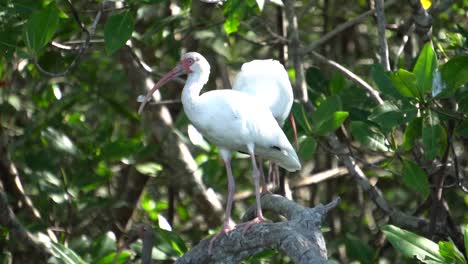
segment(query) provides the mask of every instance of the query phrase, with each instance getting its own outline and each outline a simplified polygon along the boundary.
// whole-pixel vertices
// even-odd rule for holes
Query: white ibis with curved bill
[[[266,220],[263,216],[260,201],[259,178],[259,171],[256,164],[255,155],[274,162],[289,171],[298,171],[301,167],[298,156],[267,106],[262,103],[257,102],[255,98],[245,93],[229,89],[209,91],[200,95],[200,91],[209,79],[210,65],[203,56],[195,52],[189,52],[182,56],[180,63],[158,81],[145,97],[138,111],[140,113],[155,91],[172,79],[186,73],[188,77],[182,92],[182,102],[185,113],[194,126],[212,143],[217,146],[225,165],[228,177],[228,196],[223,227],[219,233],[213,236],[210,242],[209,251],[211,250],[214,240],[222,234],[226,233],[234,228],[230,220],[235,185],[230,163],[232,151],[241,151],[250,155],[253,168],[253,177],[255,185],[256,205],[256,218],[247,223],[247,228],[252,225]]]
[[[252,96],[257,100],[267,106],[270,110],[280,127],[284,125],[285,121],[289,115],[294,134],[297,149],[298,149],[297,134],[294,118],[290,113],[294,99],[292,87],[287,72],[284,67],[279,61],[270,59],[264,60],[254,60],[243,64],[240,71],[237,75],[232,89],[246,93]],[[277,166],[270,164],[271,171],[270,174],[271,180],[275,183],[278,181],[278,173]],[[267,188],[263,173],[260,169],[263,180],[263,188],[262,192],[266,192]]]

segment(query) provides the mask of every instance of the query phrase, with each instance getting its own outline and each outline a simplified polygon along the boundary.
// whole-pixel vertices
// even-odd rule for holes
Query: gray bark
[[[326,205],[319,205],[313,208],[307,208],[287,199],[282,196],[271,194],[265,194],[261,200],[263,209],[282,215],[288,219],[284,222],[255,224],[249,230],[245,231],[242,224],[237,226],[237,228],[227,234],[220,236],[214,243],[211,256],[208,251],[208,247],[211,237],[203,240],[178,260],[177,264],[201,263],[212,264],[222,263],[226,264],[233,263],[238,263],[242,260],[268,249],[274,249],[282,252],[290,257],[296,264],[327,263],[327,251],[324,238],[320,230],[320,227],[328,211],[337,206],[339,198]],[[251,207],[242,220],[248,220],[253,218],[255,213],[255,208]]]

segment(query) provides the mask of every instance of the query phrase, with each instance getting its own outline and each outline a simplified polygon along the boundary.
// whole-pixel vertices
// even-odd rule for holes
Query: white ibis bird
[[[232,89],[246,93],[254,97],[260,102],[267,106],[270,110],[280,127],[284,125],[285,121],[289,115],[294,132],[295,140],[297,146],[297,134],[294,119],[290,113],[294,99],[292,87],[287,72],[284,67],[279,61],[268,59],[266,60],[255,60],[243,64],[240,71],[237,75]],[[270,164],[270,176],[272,177],[271,181],[278,182],[278,173],[277,166]],[[260,169],[263,182],[262,192],[266,192],[267,188],[262,169]],[[261,157],[260,160],[260,166],[262,166]]]
[[[263,103],[258,103],[255,98],[245,93],[229,89],[209,91],[200,95],[200,91],[209,79],[210,65],[203,56],[195,52],[190,52],[183,55],[179,64],[160,79],[148,93],[140,106],[139,114],[154,92],[170,80],[187,73],[188,77],[182,92],[182,102],[184,110],[192,124],[212,143],[217,146],[225,165],[228,177],[228,196],[223,227],[220,232],[213,237],[210,242],[210,249],[215,239],[220,235],[229,231],[235,227],[230,224],[230,219],[235,185],[230,163],[232,151],[238,151],[248,153],[251,158],[253,169],[253,177],[255,185],[256,205],[256,218],[249,222],[247,226],[260,222],[265,221],[261,209],[259,183],[259,171],[256,164],[255,155],[274,162],[289,171],[296,171],[300,169],[301,165],[295,151],[270,111]]]

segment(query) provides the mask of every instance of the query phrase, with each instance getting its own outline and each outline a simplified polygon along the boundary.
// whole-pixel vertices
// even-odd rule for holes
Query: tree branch
[[[338,63],[332,60],[330,60],[317,53],[313,51],[311,51],[311,53],[316,59],[333,67],[339,71],[343,74],[350,80],[354,82],[368,92],[371,97],[379,104],[383,104],[383,100],[380,97],[379,93],[370,85],[358,76]]]
[[[320,231],[320,227],[324,219],[329,211],[337,206],[339,202],[339,198],[326,205],[319,205],[313,208],[306,208],[287,199],[282,196],[271,194],[267,194],[262,197],[261,202],[264,209],[287,217],[288,221],[275,223],[265,223],[253,225],[248,231],[244,231],[243,227],[240,225],[234,230],[218,238],[215,242],[212,251],[212,256],[208,252],[208,245],[211,238],[206,238],[175,262],[179,264],[200,263],[238,263],[242,260],[268,249],[274,249],[282,251],[292,259],[296,264],[327,263],[327,252],[323,236]],[[250,207],[243,219],[251,219],[254,215],[254,209]]]
[[[339,25],[333,30],[329,32],[323,36],[318,40],[303,48],[302,52],[300,53],[305,54],[306,54],[317,48],[319,46],[327,42],[334,37],[345,30],[352,26],[361,22],[366,18],[371,15],[375,13],[376,11],[375,9],[371,9],[358,16],[355,18],[344,23]],[[396,3],[401,0],[390,0],[385,3],[384,8],[388,8]]]
[[[10,238],[17,246],[24,247],[23,249],[29,252],[35,256],[36,260],[45,260],[50,253],[46,247],[42,244],[31,234],[28,231],[19,221],[9,206],[7,200],[3,187],[2,183],[0,181],[0,226],[6,227],[10,234]]]
[[[79,25],[83,33],[85,33],[86,37],[77,54],[73,60],[67,68],[63,72],[57,73],[53,73],[46,70],[38,63],[37,58],[34,59],[34,64],[39,71],[43,74],[50,77],[61,77],[66,75],[70,73],[76,66],[86,50],[88,49],[90,41],[95,32],[98,23],[102,15],[102,8],[98,12],[94,20],[92,25],[89,30],[85,27],[80,18],[76,9],[70,0],[66,1],[69,5],[75,20]]]
[[[390,71],[389,55],[388,46],[385,34],[386,25],[384,11],[384,0],[375,0],[375,7],[376,11],[377,21],[379,40],[379,51],[381,62],[385,70],[386,71]]]
[[[298,20],[294,8],[295,0],[284,0],[286,18],[288,22],[289,27],[288,32],[290,41],[288,44],[292,59],[295,71],[296,78],[295,89],[299,94],[298,96],[300,100],[304,102],[308,101],[308,96],[304,68],[302,55],[300,51],[300,46],[299,31]]]

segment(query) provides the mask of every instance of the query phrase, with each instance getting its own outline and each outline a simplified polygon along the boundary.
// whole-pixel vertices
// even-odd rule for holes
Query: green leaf
[[[295,119],[296,123],[298,126],[298,130],[301,129],[306,133],[310,134],[311,132],[312,134],[312,129],[307,117],[307,115],[303,105],[298,103],[293,103],[292,107],[291,112]]]
[[[463,137],[468,137],[468,120],[466,119],[465,119],[457,126],[456,131],[457,134]]]
[[[392,225],[384,225],[381,229],[386,235],[388,239],[392,245],[394,247],[404,255],[411,258],[415,257],[421,261],[428,264],[440,263],[444,263],[444,258],[440,254],[438,245],[432,241],[428,239],[408,231],[404,230]]]
[[[347,232],[345,242],[346,248],[346,252],[348,256],[351,260],[357,260],[361,263],[365,264],[370,263],[368,264],[373,263],[373,252],[374,252],[370,246],[361,239],[348,233]]]
[[[30,51],[36,56],[40,53],[43,48],[53,37],[58,27],[59,23],[59,11],[56,6],[52,3],[45,8],[37,12],[33,13],[31,17],[28,20],[25,26],[25,38],[26,44]]]
[[[419,85],[418,86],[420,90],[421,95],[425,94],[427,91],[431,91],[433,79],[433,76],[437,67],[437,58],[431,42],[427,42],[424,46],[418,57],[417,61],[413,69],[413,72],[416,76]]]
[[[401,98],[401,96],[397,89],[395,87],[392,82],[391,73],[385,71],[382,65],[380,64],[374,64],[371,68],[371,74],[374,81],[379,89],[382,93],[383,95],[388,96],[395,98]]]
[[[224,24],[224,29],[225,31],[228,35],[237,32],[240,25],[240,21],[242,21],[245,17],[249,9],[248,3],[245,2],[247,1],[241,0],[230,0],[232,1],[227,1],[224,7],[224,11],[223,11],[226,18],[226,20]]]
[[[346,119],[349,115],[349,113],[347,112],[342,111],[338,111],[333,113],[324,119],[319,122],[315,128],[315,132],[320,135],[326,135],[326,134],[334,131],[341,126],[341,125]]]
[[[393,73],[391,77],[393,84],[400,94],[406,97],[410,97],[415,98],[423,96],[419,93],[419,91],[418,82],[415,74],[407,71],[403,69],[399,69],[398,71]]]
[[[468,225],[466,225],[464,229],[464,238],[465,252],[468,252]]]
[[[412,149],[414,145],[415,140],[421,137],[422,133],[422,118],[417,118],[415,119],[409,123],[405,130],[403,137],[403,141],[402,146],[405,151],[408,151]]]
[[[309,67],[306,72],[306,81],[309,87],[313,90],[318,92],[325,93],[327,92],[327,85],[328,87],[327,81],[325,77],[320,69],[316,67]]]
[[[344,89],[345,89],[346,85],[346,81],[342,74],[338,73],[335,73],[332,77],[332,78],[329,85],[330,87],[330,91],[332,95],[336,95],[337,94]]]
[[[456,99],[459,106],[458,112],[463,113],[468,115],[468,92],[465,92],[464,94],[459,97],[461,98],[454,98]]]
[[[464,54],[453,58],[448,61],[448,62],[441,66],[440,71],[442,75],[442,79],[447,86],[445,90],[442,93],[441,97],[448,97],[454,94],[457,90],[460,87],[468,82],[468,54]]]
[[[147,175],[154,177],[156,176],[158,172],[162,170],[162,166],[159,164],[152,162],[148,162],[146,163],[137,164],[136,166],[136,170],[141,173]]]
[[[447,136],[445,130],[439,123],[438,116],[434,112],[430,111],[425,117],[423,121],[422,130],[422,140],[424,147],[426,160],[434,160],[437,156],[441,157],[445,151],[447,144]]]
[[[116,252],[109,253],[109,254],[102,258],[97,261],[96,264],[120,264],[129,263],[126,261],[129,261],[132,254],[130,251],[125,251],[126,250],[119,252],[119,253],[118,257],[117,257],[114,262],[114,258],[116,257]]]
[[[113,14],[109,17],[105,25],[104,30],[104,36],[106,51],[108,54],[112,54],[116,51],[123,47],[127,41],[131,36],[134,26],[134,20],[130,11],[125,11],[125,12]]]
[[[299,155],[302,160],[308,160],[312,159],[316,149],[317,145],[317,144],[316,140],[312,137],[308,136],[308,137],[305,136],[300,138],[299,140],[299,144],[300,146],[299,151]]]
[[[461,252],[458,250],[452,241],[439,241],[438,246],[439,244],[439,252],[442,257],[446,260],[446,263],[461,264],[465,264],[467,263]]]
[[[63,245],[58,243],[52,242],[51,245],[51,254],[58,258],[66,264],[82,264],[87,263],[71,249]]]
[[[232,15],[227,18],[224,24],[224,29],[228,35],[233,33],[237,32],[240,25],[240,21],[238,17],[239,16]]]
[[[358,142],[374,151],[389,151],[388,145],[386,141],[385,136],[381,133],[380,133],[379,129],[361,121],[352,121],[350,126],[352,135]]]
[[[337,129],[344,121],[348,117],[349,113],[348,112],[338,111],[342,108],[341,99],[337,96],[330,96],[325,99],[317,108],[315,112],[312,113],[313,131],[320,135],[324,135]]]
[[[403,180],[406,185],[411,189],[420,193],[423,197],[423,199],[426,199],[430,191],[428,178],[424,170],[420,168],[417,164],[412,161],[403,159]]]
[[[369,121],[370,120],[378,124],[382,128],[384,132],[389,132],[396,126],[404,122],[405,121],[403,111],[402,113],[401,108],[394,104],[389,101],[385,101],[384,103],[378,106],[374,109],[372,113],[369,117]]]

